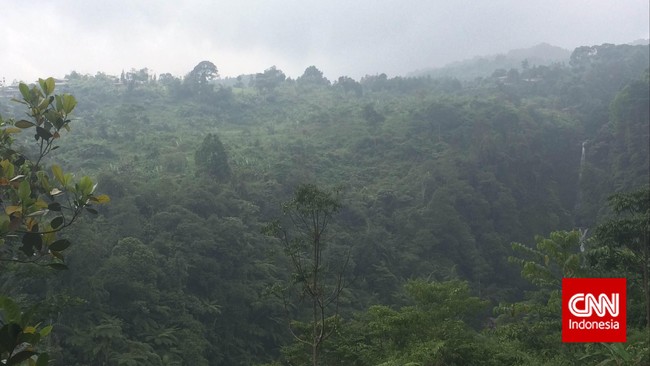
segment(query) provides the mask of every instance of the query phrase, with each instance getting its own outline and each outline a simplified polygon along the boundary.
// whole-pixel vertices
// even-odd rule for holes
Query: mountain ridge
[[[505,53],[496,54],[484,56],[476,56],[472,58],[453,62],[440,67],[427,68],[415,71],[409,74],[409,76],[453,77],[465,80],[488,76],[498,69],[523,68],[522,63],[527,60],[527,66],[538,66],[556,63],[568,62],[571,55],[572,51],[543,42],[528,48],[523,48],[510,50]]]

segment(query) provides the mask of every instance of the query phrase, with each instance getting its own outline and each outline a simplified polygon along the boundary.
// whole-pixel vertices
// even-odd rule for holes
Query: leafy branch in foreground
[[[77,103],[74,97],[68,94],[54,94],[55,82],[53,78],[39,79],[39,85],[31,87],[23,83],[18,86],[23,99],[12,99],[26,106],[28,119],[0,119],[0,262],[31,263],[56,269],[67,269],[63,253],[71,244],[70,240],[57,238],[57,233],[73,224],[84,210],[97,214],[92,205],[110,202],[107,195],[95,195],[96,184],[86,175],[77,181],[71,173],[65,173],[59,165],[52,165],[48,172],[43,165],[44,158],[59,147],[58,142],[64,129],[69,132],[70,116]],[[15,301],[7,297],[0,297],[0,364],[11,365],[27,364],[38,366],[49,364],[48,353],[39,351],[39,341],[50,333],[52,325],[31,324],[32,310],[23,312]],[[36,155],[30,158],[25,147],[14,147],[16,135],[31,129],[35,131]]]
[[[28,119],[14,120],[0,120],[0,209],[0,261],[6,261],[46,265],[58,269],[65,269],[63,252],[71,243],[65,239],[57,239],[57,233],[75,222],[84,210],[96,213],[92,205],[109,202],[109,197],[105,195],[95,195],[96,184],[86,175],[77,181],[71,173],[65,173],[59,165],[51,165],[51,175],[43,166],[43,159],[54,150],[59,148],[58,142],[63,130],[70,131],[70,116],[77,103],[75,98],[68,94],[54,94],[55,82],[53,78],[39,79],[39,85],[30,87],[23,83],[18,86],[23,99],[12,99],[26,106]],[[31,159],[22,149],[14,148],[15,135],[34,128],[37,154]]]

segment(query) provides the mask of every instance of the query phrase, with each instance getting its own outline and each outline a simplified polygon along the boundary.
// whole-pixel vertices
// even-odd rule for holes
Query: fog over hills
[[[229,77],[260,72],[274,65],[292,79],[299,77],[308,66],[315,65],[330,81],[344,75],[359,80],[364,75],[386,74],[390,77],[407,75],[411,71],[443,66],[452,62],[471,58],[476,55],[491,55],[545,42],[568,50],[605,43],[620,44],[648,36],[648,2],[644,0],[575,0],[571,1],[551,0],[523,1],[505,0],[488,2],[428,0],[401,1],[337,0],[310,2],[291,0],[242,0],[235,2],[188,0],[182,2],[114,0],[107,2],[73,0],[37,1],[3,0],[0,15],[3,30],[0,34],[0,79],[29,81],[48,76],[61,77],[73,71],[94,75],[99,72],[117,76],[123,70],[147,68],[151,73],[184,76],[200,61],[209,60],[218,66],[220,76]]]
[[[512,68],[519,69],[536,66],[549,65],[556,63],[568,63],[573,50],[567,49],[544,42],[531,47],[519,49],[514,49],[504,53],[489,55],[475,56],[469,59],[462,60],[449,63],[441,67],[435,67],[427,68],[415,71],[409,74],[409,76],[453,77],[463,80],[469,80],[478,77],[485,77],[490,75],[496,70],[503,69],[508,70]],[[646,45],[650,44],[650,39],[638,39],[625,44],[632,45]],[[585,46],[594,46],[592,45],[582,45]]]
[[[472,79],[478,77],[484,77],[490,75],[494,70],[501,69],[522,68],[525,60],[526,66],[545,65],[556,63],[568,62],[573,50],[566,49],[546,43],[541,43],[530,48],[516,49],[511,50],[504,54],[500,54],[485,56],[476,56],[470,59],[453,62],[442,67],[438,68],[432,68],[415,71],[409,76],[455,77],[461,79]]]

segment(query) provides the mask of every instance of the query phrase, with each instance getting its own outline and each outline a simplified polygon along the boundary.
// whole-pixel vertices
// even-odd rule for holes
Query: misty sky
[[[385,73],[394,76],[475,56],[503,53],[511,49],[525,48],[544,42],[570,49],[580,46],[607,43],[626,43],[649,36],[649,0],[421,0],[247,0],[225,1],[191,0],[160,1],[146,0],[56,0],[0,0],[0,79],[33,81],[40,77],[61,77],[73,70],[94,75],[99,70],[116,76],[123,70],[147,68],[158,74],[168,72],[181,77],[202,60],[213,61],[222,76],[261,72],[274,64],[292,78],[299,77],[307,66],[316,65],[330,80],[345,75],[357,78],[367,74]]]

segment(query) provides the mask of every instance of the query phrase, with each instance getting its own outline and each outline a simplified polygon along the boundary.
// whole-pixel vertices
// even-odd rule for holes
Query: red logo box
[[[626,342],[626,278],[564,278],[562,282],[562,342]]]

